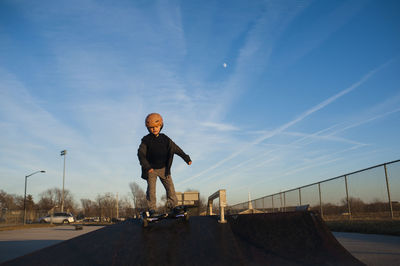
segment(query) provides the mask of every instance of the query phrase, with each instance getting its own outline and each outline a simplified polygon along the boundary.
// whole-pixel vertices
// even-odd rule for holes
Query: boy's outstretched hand
[[[189,160],[188,165],[191,165],[192,163],[192,161],[190,161]]]

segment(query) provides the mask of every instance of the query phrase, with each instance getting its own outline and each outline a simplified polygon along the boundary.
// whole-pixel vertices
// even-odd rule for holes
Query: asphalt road
[[[242,215],[227,216],[228,223],[220,224],[216,216],[201,216],[191,217],[189,221],[168,219],[143,229],[140,220],[131,220],[103,228],[14,259],[5,263],[5,265],[69,265],[216,265],[334,265],[363,265],[340,245],[317,214],[312,212],[292,212],[285,213]]]
[[[340,243],[355,257],[364,263],[371,266],[378,265],[386,266],[395,265],[400,265],[400,236],[394,236],[378,235],[370,234],[347,233],[339,232],[334,232],[333,234]]]
[[[21,256],[61,242],[96,230],[102,228],[102,226],[83,226],[83,230],[75,230],[75,226],[61,225],[63,226],[37,228],[14,230],[4,231],[0,231],[0,263],[4,262],[11,259],[16,258]]]
[[[22,256],[38,250],[93,231],[103,227],[93,226],[84,226],[82,230],[77,230],[72,226],[57,226],[59,227],[40,228],[6,231],[0,231],[0,263],[4,262],[8,260]],[[379,235],[374,235],[351,233],[333,232],[336,239],[355,257],[367,265],[400,265],[400,237]]]

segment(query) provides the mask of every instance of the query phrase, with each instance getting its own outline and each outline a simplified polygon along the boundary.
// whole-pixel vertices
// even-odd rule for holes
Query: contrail
[[[207,169],[179,183],[180,185],[188,182],[218,167],[228,161],[236,157],[252,146],[256,145],[282,132],[288,128],[299,122],[303,120],[314,113],[322,109],[333,102],[357,88],[364,83],[370,78],[383,68],[389,64],[395,59],[392,59],[374,69],[369,72],[365,75],[358,81],[347,88],[341,91],[335,95],[327,99],[308,110],[303,113],[295,119],[283,125],[263,136],[259,138],[235,152],[230,155]]]
[[[394,110],[378,115],[377,115],[373,117],[363,121],[353,124],[333,132],[326,136],[331,136],[349,129],[352,128],[368,123],[377,119],[379,119],[387,116],[400,111],[400,108]]]
[[[345,127],[323,137],[329,137],[344,131],[381,118],[385,117],[394,113],[400,112],[400,107],[391,111],[381,114],[360,122]],[[356,149],[360,147],[367,146],[367,144],[362,143],[344,139],[340,138],[331,138],[331,140],[341,141],[356,145],[352,147],[343,151],[336,152],[330,155],[330,156],[347,151]],[[308,138],[312,138],[317,136],[322,133],[331,129],[337,127],[337,123],[336,125],[332,126],[309,135],[305,135],[305,136],[293,142],[288,145],[289,146],[302,141]],[[251,158],[229,169],[231,171],[235,169],[239,168],[245,165],[254,160],[254,158]],[[282,174],[282,176],[288,175],[298,171],[303,170],[303,168],[309,168],[312,166],[308,165],[308,166],[298,169],[293,169],[286,173]],[[261,166],[271,161],[276,159],[276,156],[268,160],[263,162],[260,164],[255,166],[256,168]],[[275,152],[277,149],[273,150],[269,150],[261,155],[262,156]],[[206,179],[210,179],[214,177],[219,174],[214,174]]]

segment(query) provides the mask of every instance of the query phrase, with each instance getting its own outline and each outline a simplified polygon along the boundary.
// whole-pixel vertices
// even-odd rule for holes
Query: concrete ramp
[[[78,237],[18,258],[5,263],[4,265],[363,265],[341,246],[327,228],[318,215],[312,212],[295,212],[291,213],[259,214],[232,216],[227,216],[228,224],[219,224],[216,217],[191,217],[189,222],[177,220],[164,220],[147,228],[142,228],[140,220],[131,220],[124,223],[113,225]]]

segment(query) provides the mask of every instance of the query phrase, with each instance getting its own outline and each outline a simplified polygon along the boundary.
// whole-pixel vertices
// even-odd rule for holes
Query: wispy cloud
[[[336,127],[336,125],[311,134],[307,134],[294,132],[284,132],[280,135],[288,135],[298,138],[295,140],[285,145],[274,144],[264,145],[266,151],[259,153],[255,156],[250,156],[250,158],[239,163],[231,167],[217,171],[205,178],[199,179],[198,182],[203,183],[215,178],[219,176],[217,183],[222,184],[229,179],[232,179],[231,174],[238,171],[240,172],[243,168],[263,171],[263,169],[273,168],[273,164],[287,159],[287,157],[296,157],[300,158],[301,163],[291,164],[283,169],[291,168],[293,169],[286,172],[276,172],[279,177],[286,176],[296,172],[300,172],[313,166],[317,167],[321,161],[328,161],[337,154],[342,153],[363,147],[367,145],[359,142],[333,136],[318,136],[322,133]],[[316,141],[331,142],[336,142],[350,144],[351,148],[345,148],[339,151],[333,152],[329,152],[328,155],[322,152],[315,155],[314,158],[307,158],[305,154],[299,156],[298,152],[303,153],[307,146]],[[246,179],[246,175],[243,175],[239,177],[238,176],[236,181],[240,179]],[[306,143],[305,140],[309,140]]]
[[[337,31],[349,22],[367,3],[366,1],[351,1],[340,4],[328,14],[320,16],[320,18],[311,25],[308,25],[307,30],[303,29],[300,34],[292,34],[289,40],[285,39],[285,43],[282,43],[280,48],[284,51],[279,60],[276,64],[280,67],[283,68],[296,62],[309,53],[317,48],[327,40]],[[310,2],[306,2],[307,6]],[[299,41],[304,39],[307,41]]]
[[[113,189],[129,189],[127,184],[132,181],[136,181],[142,185],[136,153],[141,137],[147,133],[143,121],[147,113],[156,111],[162,113],[166,120],[165,132],[195,158],[205,158],[227,137],[216,135],[215,130],[223,132],[238,130],[234,125],[204,121],[210,111],[220,105],[208,91],[196,91],[195,97],[183,78],[176,73],[180,62],[179,55],[185,55],[185,41],[180,19],[178,7],[159,8],[159,19],[164,27],[158,28],[158,23],[133,8],[126,12],[116,6],[109,10],[95,4],[92,20],[86,17],[86,9],[75,9],[75,20],[67,26],[60,27],[56,24],[50,24],[37,33],[45,39],[49,49],[54,54],[51,69],[42,68],[42,76],[57,74],[57,98],[63,98],[63,104],[59,106],[60,111],[54,112],[52,101],[48,103],[32,96],[38,93],[37,89],[25,85],[23,80],[4,71],[2,77],[1,102],[2,115],[11,121],[6,124],[9,134],[15,137],[1,138],[8,142],[13,141],[13,146],[2,141],[2,156],[12,156],[12,162],[7,159],[8,165],[19,165],[18,168],[32,169],[37,165],[44,165],[49,175],[59,175],[58,162],[60,149],[67,149],[67,184],[75,184],[73,191],[78,197],[94,197],[97,193],[108,192],[109,183],[122,183]],[[68,12],[53,7],[42,18],[40,9],[36,8],[29,16],[35,23],[50,21],[59,16],[67,16]],[[120,14],[122,19],[102,21],[96,14],[101,13],[113,15]],[[209,144],[191,144],[191,139],[187,136],[188,124],[194,132],[191,135]],[[98,33],[113,35],[120,44],[110,45]],[[86,42],[80,32],[92,32],[93,36]],[[159,48],[161,43],[169,43],[174,51]],[[131,50],[121,49],[123,42],[134,44]],[[38,147],[42,149],[41,156],[37,156],[37,161],[29,160],[36,157]],[[191,80],[203,87],[204,81]],[[139,61],[130,68],[130,60]],[[172,52],[174,60],[164,55]],[[177,167],[176,173],[183,171],[184,167]],[[32,147],[26,143],[41,143]],[[25,125],[22,130],[27,134],[21,135],[21,125]],[[57,164],[50,169],[47,165],[53,163]],[[47,185],[58,185],[57,180]],[[24,149],[24,153],[12,151]],[[77,22],[82,26],[74,28]],[[145,44],[146,40],[151,40],[150,44]],[[28,163],[21,166],[21,161]],[[196,151],[191,153],[189,147]],[[192,115],[189,120],[187,113]]]
[[[221,123],[207,122],[202,122],[204,123],[200,123],[200,125],[211,129],[213,130],[222,131],[236,131],[240,129],[236,127],[235,126]]]
[[[334,95],[318,104],[303,113],[296,118],[283,125],[263,136],[256,139],[249,145],[245,146],[231,154],[222,160],[205,170],[191,177],[180,183],[180,184],[184,184],[205,174],[213,170],[227,162],[238,156],[251,147],[257,145],[266,140],[283,132],[287,129],[296,124],[300,122],[314,113],[322,109],[328,105],[359,87],[380,70],[392,62],[391,60],[372,70],[364,76],[359,80],[347,88]]]
[[[335,131],[330,133],[331,134],[326,135],[326,137],[330,137],[331,136],[336,135],[341,132],[363,125],[376,120],[381,119],[390,115],[400,112],[400,108],[398,108],[391,111],[381,114],[377,115],[362,121],[357,122],[339,129]]]
[[[282,177],[295,174],[296,173],[304,171],[304,170],[323,165],[338,161],[338,160],[342,160],[345,158],[342,156],[336,156],[338,155],[361,148],[367,145],[363,144],[360,144],[358,145],[354,145],[349,148],[344,149],[331,153],[320,156],[317,157],[304,163],[299,165],[295,165],[291,167],[293,169],[289,169],[286,171],[284,171],[279,174],[279,177]]]
[[[40,177],[43,182],[32,180],[30,193],[37,194],[47,188],[61,185],[62,161],[58,151],[67,148],[67,186],[77,197],[94,197],[99,193],[110,192],[123,194],[129,190],[128,183],[135,181],[145,188],[146,182],[140,179],[140,169],[136,154],[141,137],[148,133],[144,125],[144,117],[151,112],[160,112],[165,120],[164,132],[191,156],[193,164],[189,167],[179,158],[174,161],[173,176],[178,191],[188,187],[201,189],[204,196],[217,185],[247,187],[249,177],[258,182],[268,173],[269,178],[285,175],[285,181],[293,181],[297,175],[311,170],[311,165],[340,158],[346,150],[353,155],[376,148],[363,135],[352,129],[376,122],[393,123],[384,118],[397,117],[399,106],[396,100],[370,108],[374,91],[369,80],[390,62],[375,69],[344,90],[326,95],[333,86],[340,88],[361,69],[375,63],[375,58],[362,65],[345,61],[356,72],[340,75],[326,87],[316,88],[319,77],[302,81],[303,70],[315,67],[311,49],[328,56],[333,54],[321,45],[328,38],[343,44],[346,40],[336,35],[338,28],[349,36],[355,32],[352,26],[349,32],[346,27],[359,12],[363,12],[364,3],[335,4],[322,10],[327,16],[312,13],[322,5],[307,1],[259,1],[227,3],[183,3],[123,1],[117,3],[73,0],[67,4],[48,1],[37,3],[9,3],[11,18],[5,17],[3,26],[6,30],[0,32],[0,182],[12,192],[19,192],[23,186],[23,173],[45,167],[46,174]],[[368,106],[362,110],[363,99],[344,111],[339,100],[363,85],[368,89]],[[327,63],[320,73],[333,77],[337,68]],[[392,87],[380,87],[379,100],[396,90]],[[292,105],[285,102],[299,88],[304,91]],[[393,67],[383,74],[389,76],[386,85],[393,81]],[[284,89],[295,81],[298,88]],[[338,61],[346,57],[338,50]],[[321,94],[328,99],[321,102]]]
[[[295,144],[301,142],[303,142],[308,139],[309,143],[313,141],[319,140],[320,141],[322,140],[327,141],[340,142],[352,144],[357,144],[355,145],[361,144],[360,142],[340,137],[335,136],[335,134],[331,133],[328,135],[324,135],[313,133],[315,134],[310,134],[295,132],[285,132],[282,134],[286,134],[288,135],[301,137],[292,144]],[[304,142],[302,145],[305,146]],[[331,126],[329,129],[332,128]]]
[[[212,111],[210,117],[211,120],[218,119],[225,117],[226,113],[232,106],[234,102],[245,91],[251,86],[251,79],[265,73],[269,66],[269,60],[275,44],[285,29],[290,23],[305,7],[300,5],[288,5],[283,2],[266,2],[262,12],[252,26],[246,33],[246,39],[242,47],[238,51],[234,69],[228,80],[222,84],[220,91],[217,97],[221,104]]]

